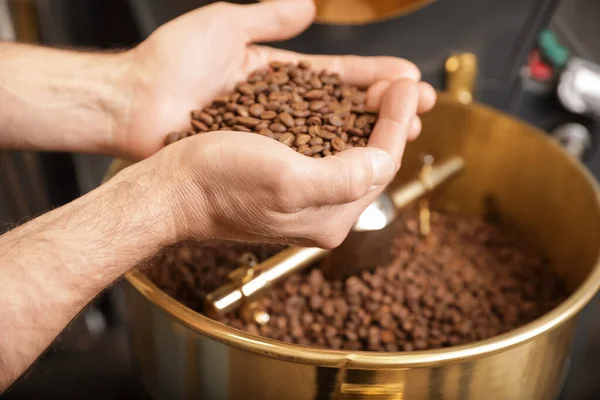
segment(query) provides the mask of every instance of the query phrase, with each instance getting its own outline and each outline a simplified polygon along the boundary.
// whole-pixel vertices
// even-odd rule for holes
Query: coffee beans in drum
[[[341,281],[327,281],[317,266],[287,278],[257,303],[271,316],[267,324],[262,325],[244,318],[239,311],[220,319],[223,323],[251,333],[292,343],[323,348],[388,352],[433,349],[459,345],[492,337],[519,327],[545,314],[565,299],[567,292],[541,251],[518,235],[479,219],[433,212],[430,234],[424,237],[419,234],[418,211],[412,210],[402,214],[397,221],[398,231],[392,251],[395,259],[390,263]],[[167,250],[147,272],[149,278],[170,295],[201,313],[203,297],[224,282],[229,272],[249,260],[262,261],[281,249],[273,246],[255,246],[218,242],[185,244]]]
[[[235,242],[215,241],[209,241],[200,243],[191,241],[172,246],[164,250],[150,265],[145,271],[146,275],[166,293],[192,309],[202,312],[204,299],[208,293],[227,282],[229,273],[240,266],[264,261],[283,249],[283,246],[271,245],[258,246]]]
[[[309,62],[301,62],[296,64],[273,62],[266,69],[253,72],[246,81],[237,84],[233,93],[216,98],[208,107],[191,112],[190,129],[180,132],[172,132],[165,138],[165,145],[201,133],[220,130],[250,132],[276,140],[304,155],[319,158],[332,155],[353,147],[365,147],[377,118],[375,114],[368,112],[365,105],[366,92],[354,86],[343,84],[338,74],[311,70]]]

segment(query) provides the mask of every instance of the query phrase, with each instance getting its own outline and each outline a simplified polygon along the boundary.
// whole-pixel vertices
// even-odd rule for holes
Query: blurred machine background
[[[338,54],[391,55],[407,58],[418,64],[425,80],[442,90],[444,60],[453,52],[473,52],[479,57],[479,71],[476,94],[477,100],[524,119],[546,131],[561,133],[563,141],[577,140],[583,151],[581,155],[589,169],[600,179],[600,156],[597,145],[598,123],[593,115],[581,115],[568,111],[557,98],[556,83],[569,55],[600,64],[600,26],[600,3],[594,0],[432,0],[319,0],[319,21],[297,38],[272,45],[302,52]],[[1,398],[11,399],[76,398],[145,399],[129,362],[125,340],[113,291],[109,290],[82,315],[26,376]],[[0,39],[37,42],[53,46],[76,46],[109,49],[131,47],[146,37],[161,24],[210,1],[192,0],[12,0],[0,0]],[[110,161],[109,157],[46,153],[0,152],[0,233],[28,217],[65,203],[98,186]],[[600,317],[592,310],[597,309],[597,298],[584,313],[561,399],[596,399],[600,397],[600,383],[593,374],[600,366]]]

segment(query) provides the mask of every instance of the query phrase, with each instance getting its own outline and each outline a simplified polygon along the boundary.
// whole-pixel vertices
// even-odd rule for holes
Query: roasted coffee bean
[[[351,128],[347,130],[347,132],[348,134],[360,137],[362,137],[366,134],[365,133],[362,129],[356,128]]]
[[[286,132],[287,129],[286,128],[283,124],[279,123],[273,123],[269,125],[269,129],[274,132],[281,133]]]
[[[296,134],[304,134],[308,133],[308,127],[306,126],[297,126],[291,129],[290,130],[290,131]]]
[[[239,116],[248,117],[249,115],[248,109],[244,106],[238,106],[236,109],[236,111]]]
[[[295,138],[294,134],[287,132],[288,133],[283,133],[279,138],[278,140],[283,144],[284,144],[289,147],[291,147],[295,140]]]
[[[252,130],[247,127],[243,125],[236,124],[231,128],[235,131],[248,132],[252,132]]]
[[[293,93],[292,96],[292,102],[291,106],[294,111],[305,110],[308,108],[308,103],[304,102],[302,97],[297,93]]]
[[[317,133],[315,134],[320,137],[327,140],[330,140],[337,137],[335,134],[325,129],[319,129]],[[314,126],[317,127],[319,126]]]
[[[354,124],[356,120],[356,114],[350,114],[350,115],[344,122],[344,129],[347,131],[354,128]]]
[[[321,89],[323,86],[323,84],[319,78],[315,76],[310,79],[310,86],[314,89]]]
[[[325,101],[321,100],[313,100],[315,101],[311,101],[309,105],[309,110],[314,111],[318,111],[325,107],[326,104]]]
[[[246,127],[251,128],[255,127],[260,124],[261,120],[259,119],[247,116],[240,116],[236,118],[236,120],[237,124],[242,125]]]
[[[271,77],[272,84],[279,85],[277,86],[285,85],[289,80],[289,75],[283,72],[278,72],[274,74]]]
[[[264,128],[266,129],[261,129],[258,133],[262,135],[270,138],[273,139],[275,138],[274,134],[271,130]]]
[[[219,111],[215,108],[211,108],[209,107],[204,109],[204,112],[212,116],[215,116],[219,114]]]
[[[305,144],[303,145],[298,146],[297,151],[297,152],[307,156],[312,156],[313,154],[312,150],[311,149],[308,145]]]
[[[228,96],[218,96],[213,100],[213,104],[217,106],[223,106],[229,103],[230,101],[230,97]]]
[[[262,81],[259,81],[255,83],[254,88],[254,92],[260,94],[261,94],[267,90],[268,89],[268,85],[266,82]]]
[[[296,138],[295,144],[298,146],[304,145],[308,143],[311,139],[311,136],[307,134],[299,134],[301,135],[297,135]]]
[[[358,129],[362,129],[366,127],[368,124],[368,119],[363,116],[361,116],[357,118],[354,124],[354,127]]]
[[[254,131],[257,132],[258,132],[263,129],[267,129],[269,125],[269,121],[266,121],[262,120],[259,124],[254,127]]]
[[[316,137],[320,135],[321,129],[320,125],[310,125],[308,129],[308,132],[311,137]]]
[[[319,145],[323,144],[323,139],[320,137],[312,137],[309,141],[310,144],[313,145]]]
[[[244,95],[243,97],[242,95],[238,101],[238,103],[240,103],[246,106],[249,106],[253,104],[255,100],[253,95]]]
[[[250,95],[254,94],[254,87],[250,84],[246,83],[242,83],[237,86],[237,89],[241,94],[246,95]]]
[[[322,150],[323,152],[323,146],[321,145],[312,145],[310,149],[314,155],[315,154],[320,153]]]
[[[310,69],[311,65],[309,61],[303,60],[298,63],[298,67],[301,69],[306,70]]]
[[[322,125],[322,121],[320,117],[318,116],[312,116],[307,119],[307,123],[309,126],[316,125]]]
[[[283,112],[279,114],[279,120],[288,128],[293,128],[295,125],[295,121],[291,114],[287,112]]]
[[[311,114],[312,113],[308,110],[294,110],[292,114],[294,117],[305,118],[310,116]]]
[[[271,110],[267,111],[265,111],[260,114],[260,118],[264,120],[271,120],[277,117],[277,113]]]
[[[257,97],[257,99],[258,103],[264,106],[266,106],[268,103],[268,99],[266,95],[264,93],[260,93]]]
[[[340,115],[334,113],[329,115],[329,123],[334,126],[337,127],[338,127],[342,126],[343,122],[343,121]]]
[[[331,145],[335,151],[343,151],[345,148],[345,143],[342,139],[338,137],[334,137],[331,141]]]
[[[304,98],[308,100],[315,100],[322,99],[324,98],[326,94],[325,91],[321,90],[311,90],[304,94]]]
[[[261,115],[265,110],[263,105],[259,103],[254,103],[256,104],[251,105],[249,109],[249,114],[253,117],[259,118]]]
[[[272,69],[276,71],[285,66],[286,64],[280,61],[274,60],[269,63],[269,65]]]
[[[207,126],[202,122],[198,120],[191,120],[191,124],[194,131],[199,132],[207,132],[209,129],[209,127]]]

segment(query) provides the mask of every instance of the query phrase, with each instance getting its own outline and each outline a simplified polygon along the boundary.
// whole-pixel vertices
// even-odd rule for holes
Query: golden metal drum
[[[128,327],[132,352],[145,388],[156,399],[322,399],[497,400],[551,400],[558,392],[566,366],[578,313],[596,293],[600,283],[600,203],[597,183],[584,167],[541,131],[487,107],[475,104],[455,85],[451,84],[449,93],[441,93],[435,109],[423,117],[423,134],[408,146],[403,165],[393,185],[399,185],[413,178],[421,167],[422,153],[429,153],[439,160],[457,153],[465,159],[465,170],[435,200],[437,206],[451,211],[473,215],[493,214],[542,246],[572,293],[562,304],[544,316],[518,329],[490,339],[447,349],[396,353],[352,352],[308,348],[259,337],[222,325],[187,308],[165,294],[136,270],[126,276],[124,287]],[[126,165],[117,161],[109,175]]]
[[[433,0],[314,0],[316,7],[316,22],[326,24],[364,24],[382,21],[386,19],[395,18],[415,11],[430,4]]]

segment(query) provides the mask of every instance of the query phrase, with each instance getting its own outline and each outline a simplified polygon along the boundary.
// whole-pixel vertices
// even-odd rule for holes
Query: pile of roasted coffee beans
[[[238,84],[234,93],[214,99],[211,105],[205,108],[191,112],[191,128],[186,131],[170,133],[165,140],[165,145],[199,133],[221,130],[251,132],[277,140],[302,154],[318,158],[330,155],[354,147],[365,147],[376,120],[376,115],[365,110],[366,93],[359,88],[341,83],[340,76],[323,71],[314,72],[306,61],[295,64],[272,62],[267,69],[252,72],[247,81]]]
[[[256,334],[293,343],[335,349],[386,351],[407,351],[445,347],[467,343],[491,337],[514,329],[539,317],[559,304],[566,296],[565,288],[540,251],[520,237],[482,220],[438,213],[433,214],[430,234],[424,237],[419,234],[417,210],[402,214],[398,221],[398,233],[395,241],[393,262],[342,281],[326,281],[318,267],[293,275],[258,302],[271,317],[265,326],[244,319],[239,311],[225,317],[221,321],[233,327]],[[228,273],[246,260],[249,251],[260,262],[279,248],[215,242],[207,244],[190,244],[168,250],[148,272],[151,279],[171,296],[201,312],[203,296],[224,282]]]
[[[259,246],[235,242],[216,241],[196,242],[191,241],[178,244],[165,249],[145,270],[146,275],[166,293],[192,309],[202,312],[204,298],[213,290],[227,282],[229,273],[240,266],[263,261],[282,250],[284,246],[268,245]]]

